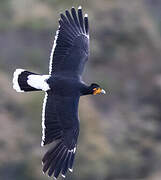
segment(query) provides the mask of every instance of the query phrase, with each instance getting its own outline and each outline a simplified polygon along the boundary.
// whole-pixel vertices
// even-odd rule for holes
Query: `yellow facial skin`
[[[101,94],[102,90],[101,88],[94,88],[93,91],[93,95],[100,94]]]
[[[102,94],[106,94],[105,90],[101,88],[94,88],[93,91],[93,95]]]

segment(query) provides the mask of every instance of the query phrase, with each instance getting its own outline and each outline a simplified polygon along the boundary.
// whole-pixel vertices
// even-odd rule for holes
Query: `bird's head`
[[[90,86],[90,88],[91,94],[95,95],[100,94],[106,94],[105,90],[101,88],[98,84],[94,83],[93,82]]]

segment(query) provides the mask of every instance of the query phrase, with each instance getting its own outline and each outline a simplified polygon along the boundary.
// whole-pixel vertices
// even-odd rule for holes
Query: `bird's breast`
[[[79,93],[79,81],[75,79],[69,78],[71,79],[65,78],[56,77],[54,78],[49,81],[49,86],[50,84],[51,89],[54,93],[55,95],[66,96],[77,96]]]

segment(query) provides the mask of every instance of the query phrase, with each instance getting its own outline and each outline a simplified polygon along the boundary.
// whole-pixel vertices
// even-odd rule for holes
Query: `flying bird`
[[[61,174],[64,179],[68,170],[72,172],[75,155],[77,147],[77,143],[79,132],[79,127],[78,106],[80,97],[86,95],[106,94],[105,92],[98,84],[94,83],[88,86],[82,79],[82,75],[86,61],[88,60],[89,52],[89,31],[88,16],[87,14],[83,15],[81,6],[76,12],[74,6],[70,11],[66,10],[64,14],[60,13],[59,26],[55,38],[50,58],[49,69],[49,75],[41,75],[22,69],[16,69],[13,76],[13,88],[18,92],[45,91],[45,96],[43,104],[42,117],[42,139],[41,146],[52,144],[51,146],[42,159],[43,168],[43,172],[48,174],[48,176],[56,178]]]

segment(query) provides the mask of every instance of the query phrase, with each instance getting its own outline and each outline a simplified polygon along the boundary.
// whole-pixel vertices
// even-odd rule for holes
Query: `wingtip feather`
[[[64,178],[67,177],[63,174],[60,175]]]
[[[78,9],[82,9],[82,6],[79,6]]]
[[[73,172],[73,169],[68,168],[70,172]]]

